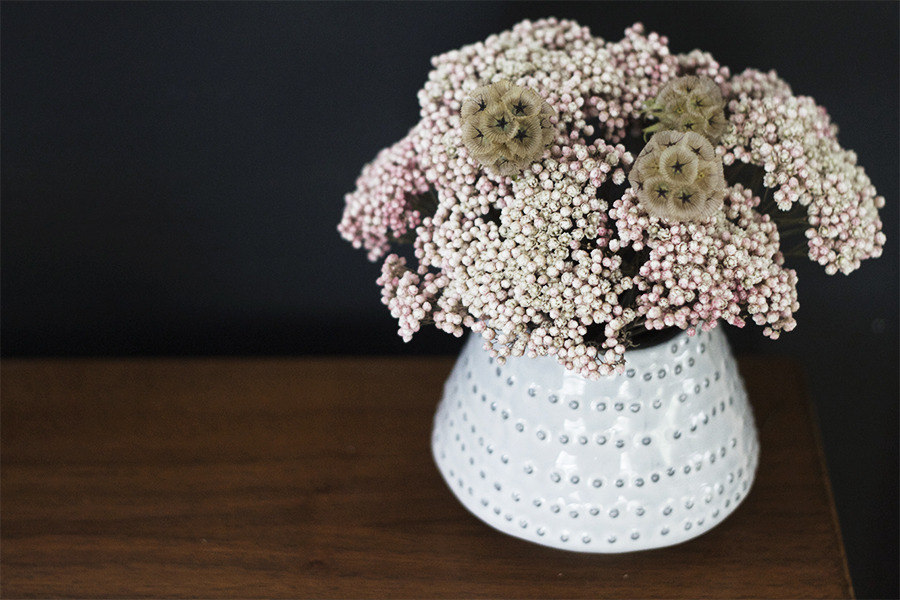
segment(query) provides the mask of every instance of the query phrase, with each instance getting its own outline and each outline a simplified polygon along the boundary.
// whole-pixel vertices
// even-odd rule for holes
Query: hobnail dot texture
[[[552,358],[510,358],[502,367],[484,351],[479,336],[471,336],[447,381],[434,423],[432,446],[435,461],[451,490],[468,510],[498,530],[539,544],[580,552],[613,553],[656,548],[680,543],[706,532],[724,519],[746,496],[752,483],[758,460],[757,434],[746,393],[723,333],[717,328],[693,337],[682,334],[665,344],[628,353],[626,373],[591,382],[565,369]]]

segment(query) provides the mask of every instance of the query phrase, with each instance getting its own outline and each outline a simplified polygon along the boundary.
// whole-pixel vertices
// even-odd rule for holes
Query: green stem
[[[783,228],[778,226],[779,234],[783,237],[788,235],[803,234],[810,228],[808,227],[801,226],[785,227]]]
[[[782,254],[786,257],[804,257],[808,255],[808,243],[802,243],[795,246]]]
[[[778,218],[778,214],[774,215],[770,215],[775,223],[779,225],[786,224],[784,225],[810,226],[807,219],[802,217],[786,218]]]

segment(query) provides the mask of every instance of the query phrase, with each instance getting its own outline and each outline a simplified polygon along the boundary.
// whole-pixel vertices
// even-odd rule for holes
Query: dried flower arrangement
[[[406,341],[426,322],[459,337],[467,328],[481,334],[494,357],[553,355],[567,368],[591,379],[623,370],[625,352],[644,331],[676,328],[690,332],[714,327],[719,320],[741,328],[750,319],[772,339],[796,327],[796,272],[784,266],[785,255],[804,254],[831,274],[853,272],[863,259],[880,256],[885,239],[877,209],[885,205],[851,151],[841,148],[827,112],[808,97],[798,96],[775,74],[749,69],[735,76],[706,52],[670,55],[665,38],[634,24],[620,42],[606,42],[573,21],[550,19],[519,23],[511,30],[432,59],[433,69],[419,94],[421,120],[406,136],[364,167],[355,191],[348,194],[339,233],[373,260],[384,259],[379,285]],[[417,264],[414,268],[390,249],[393,243],[412,243]],[[784,241],[799,236],[799,245],[783,250]]]

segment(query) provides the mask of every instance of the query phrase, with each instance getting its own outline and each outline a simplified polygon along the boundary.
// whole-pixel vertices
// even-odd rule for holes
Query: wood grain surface
[[[512,597],[523,598],[826,598],[853,597],[830,492],[797,364],[767,357],[739,360],[756,414],[762,450],[758,476],[744,504],[716,528],[682,545],[658,550],[616,555],[587,555],[545,548],[498,533],[467,512],[447,489],[430,456],[431,422],[452,358],[301,358],[273,359],[8,360],[0,369],[2,486],[0,490],[0,591],[3,597],[414,598]]]

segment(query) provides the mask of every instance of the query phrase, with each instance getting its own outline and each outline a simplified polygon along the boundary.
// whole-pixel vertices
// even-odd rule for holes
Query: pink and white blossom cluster
[[[704,223],[682,223],[666,224],[651,216],[645,229],[635,225],[644,217],[630,189],[615,204],[614,212],[620,227],[621,238],[638,250],[648,247],[650,251],[635,280],[637,288],[644,293],[637,297],[637,315],[645,317],[645,327],[657,329],[672,327],[693,330],[699,325],[708,330],[718,319],[743,328],[745,315],[764,328],[764,335],[777,339],[781,330],[790,331],[797,325],[792,313],[798,309],[795,271],[783,268],[777,226],[768,216],[754,211],[760,200],[738,184],[728,190],[722,211]]]
[[[836,138],[837,126],[831,123],[828,113],[811,98],[793,96],[788,85],[771,72],[766,75],[753,71],[747,71],[731,80],[730,120],[733,128],[724,138],[720,147],[725,165],[740,161],[761,166],[765,171],[764,186],[776,190],[772,197],[781,210],[788,211],[797,202],[806,209],[808,257],[825,267],[827,273],[834,274],[838,271],[848,274],[858,268],[862,259],[880,256],[885,240],[877,209],[884,207],[885,199],[877,194],[854,152],[842,148]]]
[[[880,255],[884,241],[877,210],[884,204],[852,153],[841,148],[826,112],[809,98],[795,96],[776,75],[749,70],[735,77],[705,52],[670,55],[666,38],[633,25],[619,42],[606,42],[573,21],[549,19],[516,24],[511,30],[432,59],[433,69],[419,95],[421,121],[401,140],[364,168],[354,192],[348,194],[339,233],[374,260],[381,259],[383,300],[400,323],[400,335],[407,341],[425,323],[459,336],[468,329],[481,334],[494,357],[551,355],[568,368],[590,379],[621,371],[633,334],[645,329],[714,327],[720,320],[739,327],[751,319],[771,338],[796,327],[796,273],[785,266],[778,210],[794,217],[802,206],[809,258],[822,264],[828,273],[853,271],[862,259]],[[708,78],[721,88],[728,125],[715,150],[724,164],[726,181],[740,163],[753,167],[760,176],[759,190],[729,179],[723,206],[704,222],[687,223],[651,216],[642,208],[627,180],[648,124],[643,108],[669,80],[688,74]],[[552,144],[517,176],[502,176],[470,156],[462,137],[460,109],[473,90],[501,79],[538,93],[554,111]],[[397,239],[412,239],[416,266],[390,251]],[[431,194],[438,204],[425,210],[421,197]],[[773,216],[763,210],[768,195],[774,199]]]

